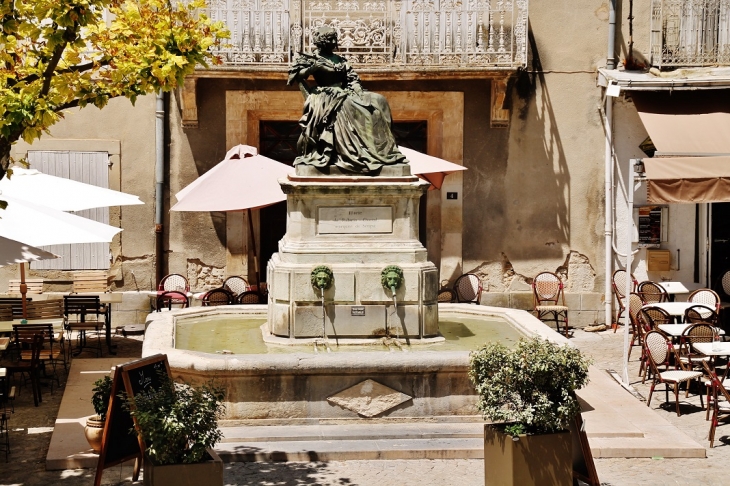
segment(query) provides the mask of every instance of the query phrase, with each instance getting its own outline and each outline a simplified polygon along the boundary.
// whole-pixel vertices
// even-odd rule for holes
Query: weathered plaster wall
[[[124,230],[114,240],[110,247],[113,257],[110,273],[112,280],[112,289],[124,290],[147,289],[154,284],[154,192],[155,184],[154,172],[155,152],[155,96],[146,96],[138,99],[135,107],[127,99],[114,99],[102,110],[92,107],[70,110],[64,119],[52,127],[50,136],[45,135],[33,147],[23,143],[15,144],[13,154],[22,155],[29,149],[54,150],[54,140],[84,139],[78,143],[79,150],[84,150],[84,141],[107,140],[118,141],[121,148],[116,170],[120,171],[120,181],[110,181],[110,187],[138,195],[145,204],[110,209],[110,223],[121,219]],[[29,277],[43,277],[49,281],[56,280],[57,284],[49,284],[49,290],[66,290],[70,288],[71,276],[68,272],[48,271],[31,271]],[[17,277],[17,264],[0,269],[0,280]],[[69,142],[65,142],[66,151]]]

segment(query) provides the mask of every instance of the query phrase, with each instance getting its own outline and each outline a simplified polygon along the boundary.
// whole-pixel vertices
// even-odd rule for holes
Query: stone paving
[[[265,463],[247,463],[225,464],[225,485],[317,485],[404,486],[483,485],[483,460],[405,460]],[[682,417],[677,417],[672,403],[663,407],[664,393],[659,392],[652,399],[652,408],[699,443],[707,447],[708,459],[599,459],[595,461],[600,481],[605,485],[675,485],[684,484],[725,485],[730,484],[726,465],[730,463],[730,427],[719,427],[715,449],[709,449],[707,438],[709,425],[695,395],[682,402]],[[42,405],[34,408],[29,388],[24,387],[15,404],[16,411],[10,418],[12,449],[9,463],[4,463],[0,453],[0,486],[20,485],[28,486],[61,484],[69,486],[93,484],[94,470],[45,471],[45,458],[51,435],[49,428],[53,426],[60,402],[64,382],[62,378],[61,390],[55,388],[53,394],[44,388]],[[587,333],[577,330],[572,339],[575,344],[592,356],[598,368],[620,371],[622,334],[610,331]],[[141,481],[131,482],[131,467],[115,467],[105,471],[102,483],[106,485],[122,485],[141,484]],[[138,357],[142,351],[139,340],[114,337],[120,357]],[[637,377],[639,349],[634,349],[630,369],[630,377],[638,393],[648,397],[648,384],[642,385]]]

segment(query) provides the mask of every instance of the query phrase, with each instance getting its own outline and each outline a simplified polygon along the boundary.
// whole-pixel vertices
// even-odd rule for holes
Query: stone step
[[[483,457],[483,423],[439,423],[393,424],[371,423],[373,424],[266,426],[222,427],[224,438],[215,448],[225,462],[291,461],[317,461],[421,459],[462,459]]]
[[[309,441],[324,440],[365,440],[398,439],[466,438],[483,438],[483,423],[474,422],[464,423],[418,423],[390,424],[382,423],[358,424],[281,425],[226,427],[221,427],[224,437],[223,442]]]

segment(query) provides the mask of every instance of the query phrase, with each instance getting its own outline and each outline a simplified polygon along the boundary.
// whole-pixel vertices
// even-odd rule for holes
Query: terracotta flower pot
[[[484,440],[485,485],[514,486],[572,486],[572,448],[571,433],[567,431],[549,434],[531,435],[519,435],[518,440],[489,425],[485,425]]]
[[[104,420],[100,420],[98,414],[87,418],[84,430],[87,441],[95,453],[100,453],[102,445],[102,439],[105,421]]]

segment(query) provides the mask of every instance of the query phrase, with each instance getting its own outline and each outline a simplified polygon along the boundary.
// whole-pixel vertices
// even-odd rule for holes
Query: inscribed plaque
[[[393,223],[392,208],[388,206],[364,206],[360,207],[320,207],[318,213],[318,234],[356,234],[379,233],[393,233]]]

